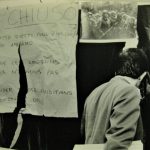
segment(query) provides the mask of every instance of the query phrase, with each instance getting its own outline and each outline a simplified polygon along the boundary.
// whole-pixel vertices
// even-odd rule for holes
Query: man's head
[[[148,59],[146,55],[142,49],[134,48],[128,48],[130,49],[123,50],[119,55],[119,60],[117,64],[116,76],[117,75],[127,76],[135,79],[137,79],[143,72],[148,71],[149,71],[149,63]]]

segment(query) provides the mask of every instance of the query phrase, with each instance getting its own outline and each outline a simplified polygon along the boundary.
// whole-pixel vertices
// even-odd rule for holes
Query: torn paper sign
[[[19,78],[20,80],[19,73],[19,60],[20,62],[18,51],[20,41],[23,45],[24,42],[18,38],[17,33],[22,33],[20,29],[20,31],[13,25],[17,24],[11,21],[14,21],[12,20],[13,18],[15,19],[18,18],[18,15],[16,13],[16,9],[14,9],[10,7],[8,7],[12,5],[7,5],[8,3],[8,1],[0,1],[0,113],[10,113],[14,111],[17,106],[17,100],[20,87]],[[15,15],[17,15],[17,17],[15,18]],[[16,3],[14,2],[13,2],[14,4]],[[22,20],[22,18],[19,19]]]
[[[20,43],[21,54],[25,68],[26,72],[28,87],[28,92],[26,98],[26,110],[24,113],[36,115],[43,115],[53,117],[77,117],[77,103],[76,80],[76,64],[75,55],[77,40],[78,9],[76,3],[62,3],[57,2],[53,3],[45,3],[34,5],[11,8],[11,17],[9,18],[10,24],[6,28],[14,32],[14,38],[18,40],[17,42],[11,43],[11,47],[16,46]]]
[[[6,44],[4,48],[0,47],[0,113],[8,113],[13,112],[17,105],[17,98],[20,86],[19,81],[19,60],[18,49],[15,47],[11,48],[8,46]],[[0,39],[0,42],[2,42],[2,39]],[[4,41],[3,43],[5,43]]]

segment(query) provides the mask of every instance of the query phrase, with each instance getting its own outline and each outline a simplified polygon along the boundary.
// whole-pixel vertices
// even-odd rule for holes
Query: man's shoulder
[[[116,87],[119,89],[117,90],[128,89],[134,89],[132,90],[137,89],[139,89],[134,85],[130,84],[124,77],[120,76],[115,76],[117,77],[113,77],[109,82],[109,86]]]
[[[135,86],[132,85],[128,82],[122,78],[120,77],[114,77],[107,82],[102,84],[94,89],[87,98],[87,100],[88,98],[90,102],[92,98],[93,99],[97,99],[101,96],[100,95],[106,94],[104,95],[109,95],[114,96],[112,95],[119,96],[125,95],[131,93],[131,95],[137,95],[141,96],[140,95],[139,89]]]
[[[120,91],[124,89],[128,89],[133,88],[133,89],[137,87],[132,86],[121,78],[117,77],[114,77],[112,78],[108,81],[102,84],[97,87],[90,93],[89,97],[92,97],[98,95],[103,92],[109,90],[107,91],[111,90],[116,91]]]
[[[101,94],[103,90],[104,91],[107,86],[108,82],[104,83],[95,88],[88,96],[86,100],[87,102],[90,101],[92,100],[90,99],[98,99],[98,98],[100,94],[100,92]]]

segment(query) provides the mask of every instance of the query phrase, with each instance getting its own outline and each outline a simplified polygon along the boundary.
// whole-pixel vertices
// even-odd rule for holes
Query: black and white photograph
[[[60,0],[0,0],[0,150],[150,150],[150,3],[145,0]]]
[[[95,39],[104,40],[123,39],[129,39],[136,38],[137,36],[136,28],[137,16],[137,4],[132,1],[118,1],[110,0],[112,1],[105,0],[107,1],[87,2],[81,2],[81,39]]]

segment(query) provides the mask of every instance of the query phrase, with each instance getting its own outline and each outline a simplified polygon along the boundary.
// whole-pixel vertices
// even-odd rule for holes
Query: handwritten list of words
[[[13,112],[17,104],[17,98],[20,86],[19,81],[19,63],[16,63],[16,61],[19,62],[19,58],[17,49],[15,48],[10,49],[12,50],[10,53],[9,50],[10,50],[9,46],[5,46],[5,49],[0,48],[0,113],[11,112]]]
[[[27,113],[35,115],[42,115],[56,117],[77,117],[77,105],[76,82],[76,64],[75,55],[77,40],[78,9],[76,3],[51,2],[49,3],[41,3],[32,5],[28,5],[12,7],[1,8],[0,13],[0,28],[1,32],[0,39],[0,49],[6,50],[6,48],[10,51],[17,56],[18,55],[17,51],[20,44],[20,49],[21,55],[25,69],[26,77],[27,75],[28,92],[26,96],[26,107],[24,113]],[[8,78],[8,72],[15,77],[19,76],[18,75],[19,69],[19,59],[14,59],[13,61],[9,60],[9,65],[11,69],[0,70],[0,74],[5,74]],[[4,61],[0,61],[0,65],[7,65],[4,57]],[[4,92],[0,90],[0,96]],[[17,79],[11,79],[15,82]],[[6,101],[2,103],[6,104]]]

